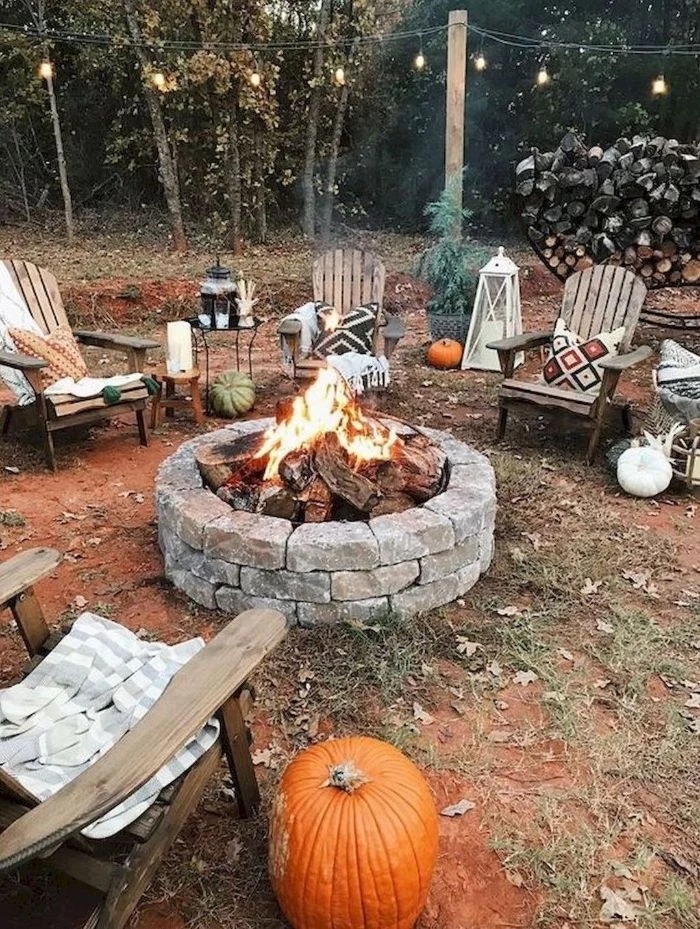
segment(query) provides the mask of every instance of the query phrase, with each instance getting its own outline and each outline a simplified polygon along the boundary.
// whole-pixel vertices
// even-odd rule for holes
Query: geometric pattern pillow
[[[659,386],[667,389],[679,395],[692,399],[700,399],[700,356],[688,350],[673,340],[663,340],[660,347],[660,361],[657,373],[657,382]]]
[[[602,382],[603,370],[599,365],[601,359],[618,355],[619,346],[625,334],[625,326],[620,327],[612,332],[605,332],[583,343],[577,334],[568,329],[563,319],[559,318],[556,323],[552,339],[549,357],[543,369],[543,376],[546,383],[554,386],[572,389],[577,391],[595,393],[599,391]]]
[[[330,354],[342,354],[353,351],[363,354],[371,354],[373,338],[379,306],[377,301],[351,309],[339,319],[337,326],[331,330],[321,332],[313,347],[313,353],[321,359]],[[326,314],[320,310],[319,315],[321,321]]]
[[[63,378],[69,377],[77,381],[86,376],[89,372],[72,333],[68,328],[59,328],[47,336],[40,336],[28,330],[10,327],[8,332],[17,352],[46,362],[46,366],[39,371],[44,389]]]

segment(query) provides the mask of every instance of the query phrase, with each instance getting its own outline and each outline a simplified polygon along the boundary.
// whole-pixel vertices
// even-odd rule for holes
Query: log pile
[[[542,153],[536,148],[516,166],[516,189],[529,238],[540,258],[562,280],[594,263],[621,264],[638,272],[649,288],[700,283],[700,143],[682,144],[673,139],[641,137],[621,138],[605,150],[599,146],[587,147],[576,134],[568,132],[555,151]]]
[[[350,461],[334,433],[325,433],[309,448],[302,448],[289,453],[281,462],[278,475],[271,479],[264,480],[265,459],[255,457],[256,446],[260,444],[260,435],[201,446],[197,451],[196,458],[205,483],[222,499],[235,509],[288,519],[296,523],[364,519],[402,511],[430,498],[444,489],[449,475],[446,455],[439,446],[421,434],[408,435],[397,441],[388,460],[372,460],[359,463]]]

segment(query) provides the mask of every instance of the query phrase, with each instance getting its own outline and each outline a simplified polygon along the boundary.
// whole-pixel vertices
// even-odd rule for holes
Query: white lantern
[[[500,366],[497,352],[486,347],[488,343],[522,333],[521,307],[518,266],[504,254],[504,247],[499,247],[498,252],[481,270],[472,314],[461,365],[462,369],[476,369],[500,372]],[[523,354],[519,353],[514,361],[516,366],[523,363]]]

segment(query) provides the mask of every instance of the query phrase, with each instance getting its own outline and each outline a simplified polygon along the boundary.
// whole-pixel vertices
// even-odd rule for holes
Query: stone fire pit
[[[491,563],[496,502],[494,473],[486,458],[444,431],[422,430],[446,452],[451,468],[447,489],[425,503],[399,513],[363,521],[292,524],[289,520],[234,510],[204,486],[193,454],[198,446],[230,436],[262,432],[274,421],[262,419],[238,423],[185,443],[160,468],[156,480],[156,511],[159,541],[165,560],[165,573],[172,583],[201,605],[235,614],[257,605],[277,609],[302,626],[353,619],[369,621],[389,612],[405,617],[450,603],[470,589]]]

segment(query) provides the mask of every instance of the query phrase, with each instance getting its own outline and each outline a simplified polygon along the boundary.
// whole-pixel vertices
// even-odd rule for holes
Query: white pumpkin
[[[667,457],[660,449],[646,446],[628,448],[620,457],[617,464],[617,478],[620,485],[628,494],[642,498],[652,497],[667,489],[671,481],[673,473],[671,465]]]

